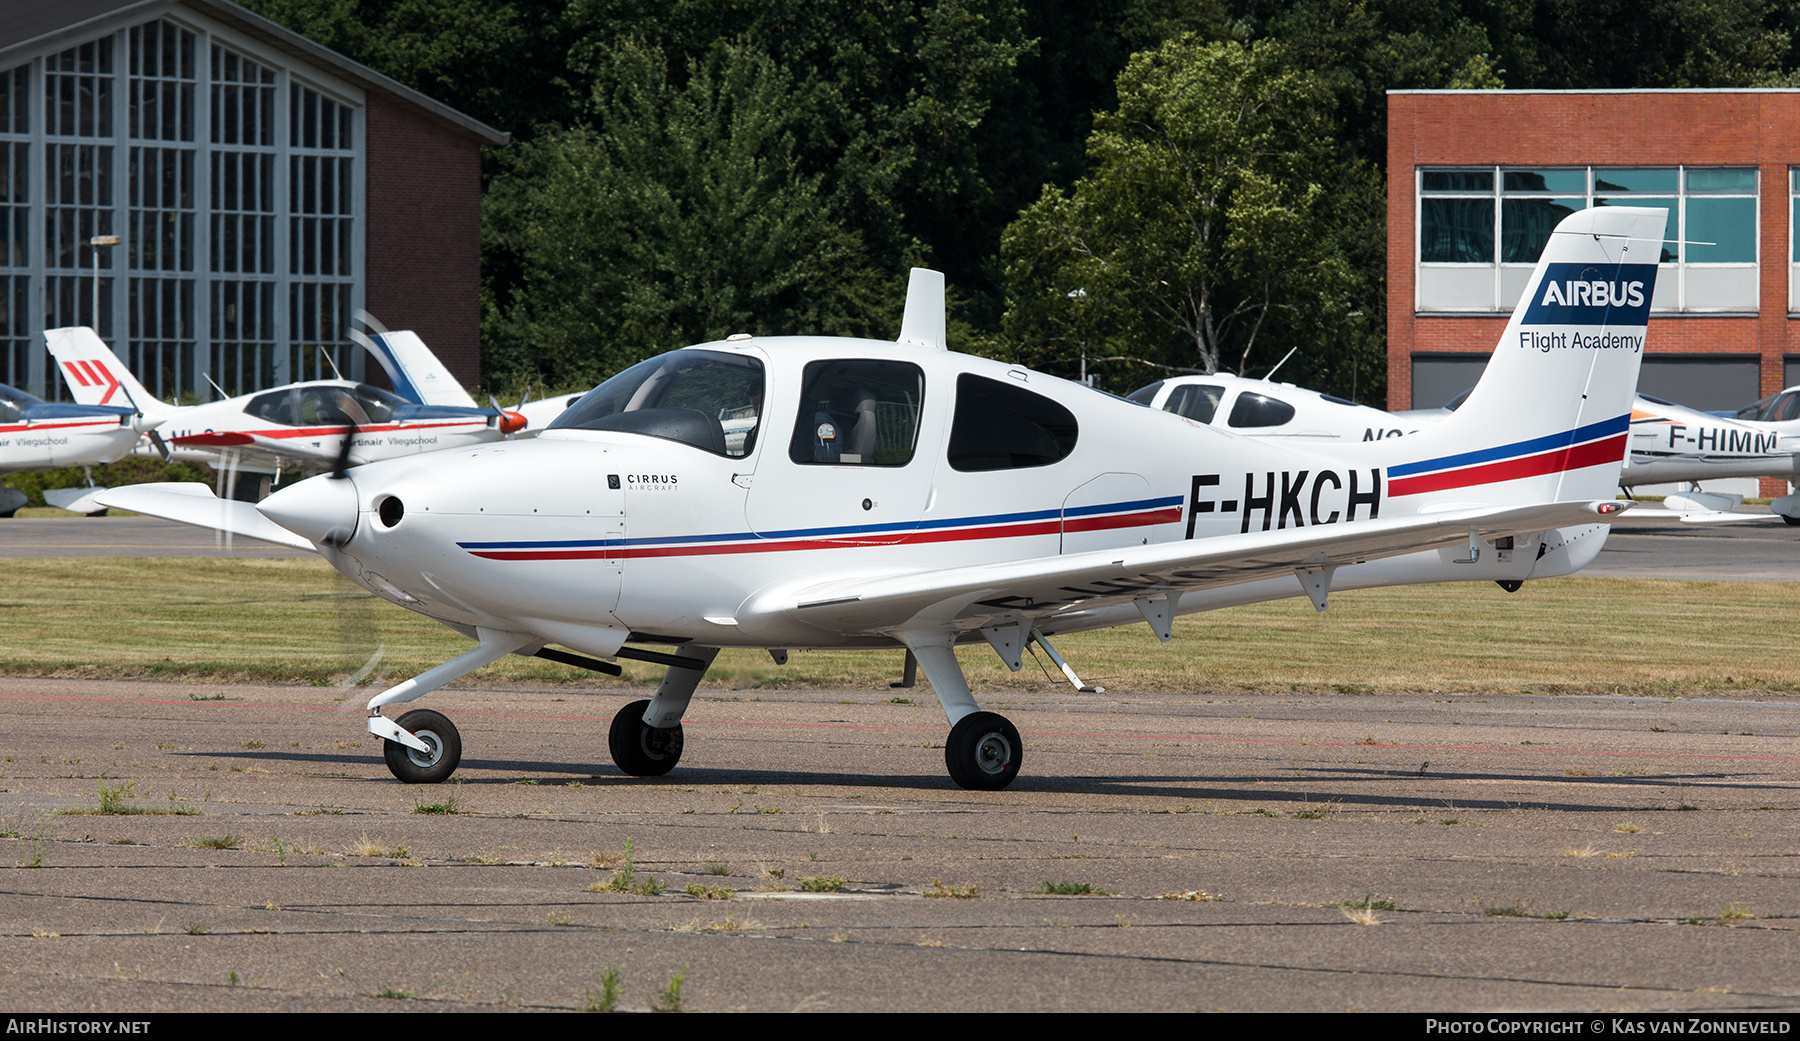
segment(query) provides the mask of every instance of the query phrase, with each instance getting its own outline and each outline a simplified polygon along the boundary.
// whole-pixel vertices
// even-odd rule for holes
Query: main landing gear
[[[683,729],[679,722],[669,727],[653,727],[643,721],[652,704],[650,700],[640,700],[627,705],[614,717],[609,734],[609,748],[615,764],[624,772],[636,776],[662,776],[672,770],[679,761],[684,747]]]

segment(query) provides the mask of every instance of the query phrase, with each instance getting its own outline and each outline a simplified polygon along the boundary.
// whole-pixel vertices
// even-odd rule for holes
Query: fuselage
[[[133,409],[122,407],[51,404],[11,387],[0,385],[0,473],[42,470],[110,462],[129,454],[145,424],[135,423]]]
[[[321,470],[336,456],[350,432],[352,417],[343,402],[347,395],[370,422],[357,424],[350,455],[352,464],[497,441],[505,436],[496,410],[450,406],[418,405],[367,384],[333,380],[301,383],[195,406],[170,410],[161,432],[176,457],[216,463],[225,450],[234,449],[257,456],[263,466]],[[139,454],[157,454],[155,447],[147,443],[138,447]]]
[[[851,639],[788,620],[739,623],[740,607],[773,589],[829,579],[867,578],[1249,532],[1341,524],[1481,502],[1489,494],[1459,461],[1444,461],[1436,478],[1399,473],[1392,442],[1317,446],[1242,437],[1040,373],[947,351],[870,341],[794,338],[705,345],[643,363],[663,370],[607,382],[537,438],[373,464],[338,479],[316,478],[264,503],[274,520],[315,540],[340,571],[387,599],[472,634],[478,628],[525,630],[577,650],[608,656],[626,639],[714,646],[800,647],[884,642],[878,632]],[[1462,579],[1517,580],[1586,562],[1605,536],[1598,532],[1546,533],[1546,559],[1535,545],[1488,555],[1478,566],[1455,565],[1453,550],[1347,566],[1335,587]],[[1178,612],[1300,594],[1293,578],[1181,594]],[[1019,605],[1046,618],[1045,632],[1121,624],[1133,609],[1080,612],[1070,603]],[[291,512],[310,495],[316,523]]]

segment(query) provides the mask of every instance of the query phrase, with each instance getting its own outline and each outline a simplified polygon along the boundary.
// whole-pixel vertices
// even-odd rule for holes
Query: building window
[[[1622,205],[1663,207],[1670,210],[1653,309],[1663,312],[1754,312],[1757,308],[1757,172],[1752,168],[1579,166],[1535,168],[1420,169],[1418,184],[1417,310],[1424,312],[1505,312],[1513,309],[1552,230],[1568,214],[1591,206]]]
[[[211,399],[216,385],[233,395],[299,379],[361,374],[361,356],[346,342],[345,329],[361,298],[361,109],[356,103],[254,51],[257,47],[190,21],[160,17],[0,69],[0,380],[52,399],[64,393],[42,343],[41,330],[66,325],[93,325],[154,394],[164,398]],[[95,249],[88,240],[111,234],[122,241]]]

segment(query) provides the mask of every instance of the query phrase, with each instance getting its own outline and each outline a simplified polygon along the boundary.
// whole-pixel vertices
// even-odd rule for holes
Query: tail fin
[[[173,415],[177,408],[160,401],[145,388],[90,327],[67,327],[45,331],[46,344],[77,402],[83,405],[122,405],[132,407],[148,418],[165,419]]]
[[[353,330],[350,336],[374,356],[386,372],[397,394],[419,404],[456,406],[472,408],[480,407],[418,335],[411,331],[386,331],[372,326],[368,334]]]
[[[1624,457],[1667,211],[1660,209],[1605,206],[1573,212],[1557,226],[1477,386],[1455,414],[1430,433],[1428,458],[1388,468],[1390,499],[1414,496],[1420,508],[1437,509],[1456,504],[1569,501],[1613,497]]]

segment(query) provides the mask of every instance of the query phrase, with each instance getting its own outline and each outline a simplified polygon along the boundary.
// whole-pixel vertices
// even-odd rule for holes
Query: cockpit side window
[[[965,373],[958,377],[956,405],[948,451],[948,462],[957,471],[976,472],[1050,465],[1066,457],[1074,448],[1079,434],[1077,419],[1067,408],[1050,399],[1013,384]]]
[[[1196,385],[1190,384],[1176,387],[1164,405],[1165,410],[1202,424],[1211,424],[1223,395],[1223,387],[1215,385]]]
[[[924,385],[922,369],[910,363],[859,359],[811,362],[804,369],[797,419],[790,444],[789,459],[801,464],[883,466],[898,467],[912,461],[916,446]]]
[[[392,392],[366,384],[358,384],[354,392],[354,397],[371,422],[380,423],[391,421],[397,408],[412,404],[407,400]]]
[[[762,419],[764,378],[762,362],[744,355],[700,350],[678,350],[654,357],[620,372],[585,395],[555,418],[546,429],[608,430],[641,434],[676,441],[714,454],[738,459],[753,451]]]

